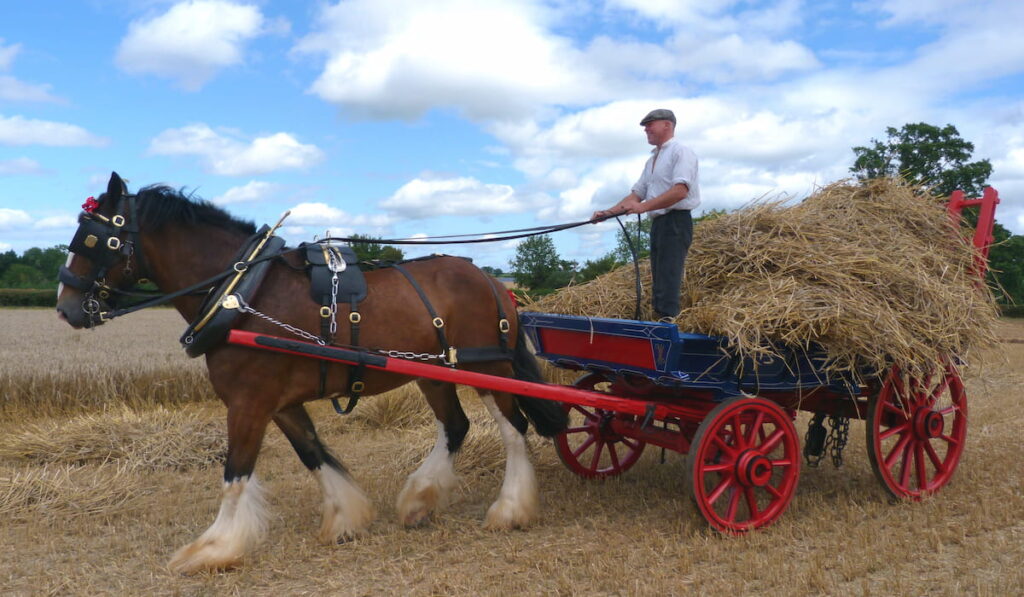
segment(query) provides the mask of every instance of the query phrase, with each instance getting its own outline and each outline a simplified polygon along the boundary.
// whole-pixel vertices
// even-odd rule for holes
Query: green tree
[[[393,246],[380,243],[381,237],[374,237],[369,235],[353,234],[349,244],[352,247],[360,261],[371,261],[375,260],[386,261],[400,261],[404,259],[404,252],[399,248]]]
[[[595,260],[587,260],[577,273],[575,277],[575,283],[581,283],[586,282],[611,271],[621,265],[613,251],[604,256]]]
[[[547,235],[528,237],[518,245],[515,256],[510,262],[513,277],[517,285],[527,288],[537,294],[544,294],[567,285],[575,273],[576,262],[563,260],[559,255],[551,238]]]
[[[638,260],[650,256],[650,233],[652,220],[647,217],[636,218],[632,217],[623,220],[616,234],[616,246],[612,253],[619,264],[630,263],[634,260],[631,248],[631,242],[636,251]]]
[[[486,273],[492,276],[499,277],[504,276],[503,272],[501,268],[497,268],[490,266],[482,266],[481,269]]]
[[[956,128],[951,123],[942,128],[924,123],[904,124],[900,130],[887,126],[887,138],[885,142],[872,138],[870,147],[859,146],[853,148],[856,158],[854,164],[850,169],[860,180],[888,176],[905,178],[910,181],[931,187],[936,195],[947,196],[954,190],[961,189],[969,196],[980,196],[985,182],[991,174],[992,167],[988,159],[970,162],[974,148],[973,144],[961,138]]]
[[[5,288],[30,289],[40,289],[54,287],[56,286],[56,277],[52,280],[48,280],[44,274],[35,268],[20,262],[9,266],[0,278],[0,287]]]
[[[0,277],[2,277],[8,267],[18,262],[18,256],[13,250],[9,250],[0,254]]]

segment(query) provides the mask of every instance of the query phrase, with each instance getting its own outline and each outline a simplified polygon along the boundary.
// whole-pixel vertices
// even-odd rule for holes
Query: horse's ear
[[[127,194],[127,189],[126,185],[120,176],[116,172],[112,172],[111,177],[108,183],[107,196],[118,200],[123,195]]]

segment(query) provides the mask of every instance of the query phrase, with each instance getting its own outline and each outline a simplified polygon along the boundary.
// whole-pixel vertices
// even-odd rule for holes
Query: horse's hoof
[[[517,529],[522,529],[528,527],[534,518],[533,514],[529,509],[522,506],[514,504],[508,500],[500,499],[489,507],[484,524],[484,528],[490,530],[503,531]]]
[[[224,571],[232,569],[238,566],[242,560],[241,554],[226,553],[223,549],[218,546],[216,541],[196,541],[179,549],[172,557],[168,563],[168,569],[178,574],[190,575],[206,571]]]

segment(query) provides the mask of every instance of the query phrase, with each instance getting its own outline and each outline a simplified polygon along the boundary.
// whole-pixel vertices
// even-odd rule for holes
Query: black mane
[[[176,223],[188,226],[205,225],[234,230],[247,235],[253,235],[256,229],[254,222],[235,218],[221,208],[205,200],[164,185],[150,185],[137,191],[137,207],[141,225],[145,228],[154,230],[171,223]]]

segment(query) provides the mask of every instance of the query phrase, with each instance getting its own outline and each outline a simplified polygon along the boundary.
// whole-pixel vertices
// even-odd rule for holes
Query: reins
[[[553,225],[480,233],[419,238],[385,239],[370,239],[354,237],[330,237],[319,239],[317,243],[330,242],[417,245],[442,244],[467,244],[504,241],[541,235],[570,229],[594,222],[600,222],[617,216],[609,215],[601,218]],[[151,298],[127,307],[120,308],[99,314],[101,321],[106,321],[148,308],[165,304],[177,298],[191,294],[200,294],[208,291],[218,282],[230,276],[235,275],[256,264],[271,260],[299,250],[300,247],[286,248],[271,254],[261,256],[246,262],[236,262],[224,271],[190,286],[171,293],[163,294],[142,293],[129,290],[111,289],[113,293],[124,296],[134,297],[147,296]],[[627,233],[627,239],[631,247],[636,264],[636,253],[631,239]]]

